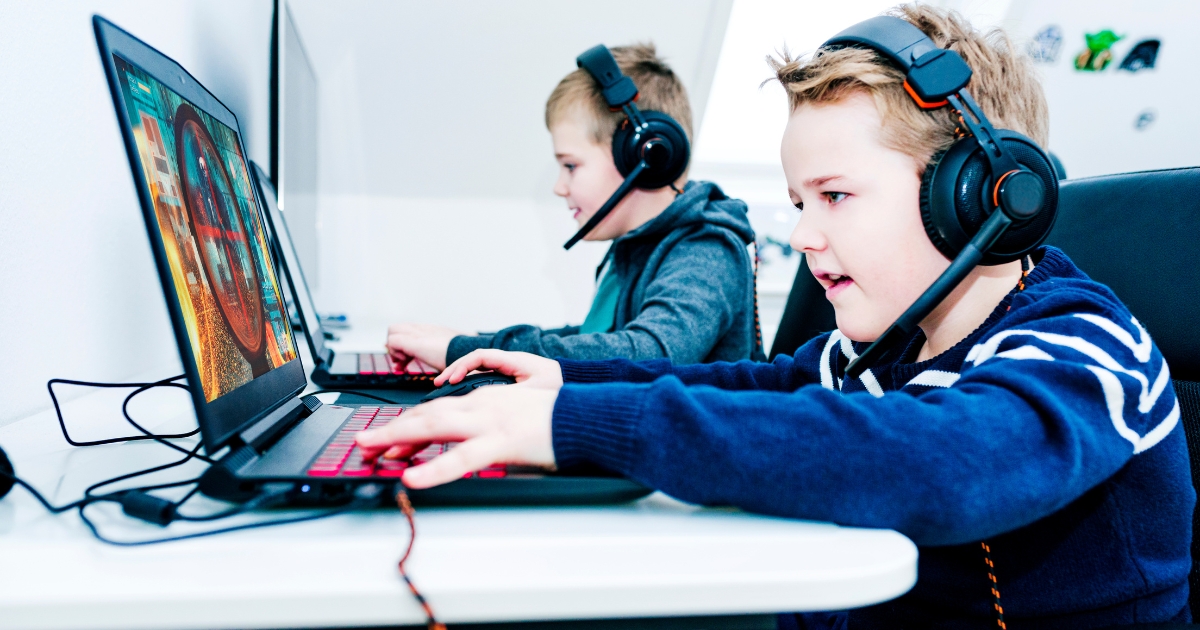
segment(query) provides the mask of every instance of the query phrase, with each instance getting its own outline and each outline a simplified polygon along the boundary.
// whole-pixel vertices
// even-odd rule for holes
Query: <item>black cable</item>
[[[28,492],[48,511],[53,514],[58,514],[74,508],[93,500],[99,500],[99,498],[85,497],[84,498],[62,506],[54,506],[35,488],[30,484],[21,479],[14,474],[0,468],[0,475],[9,478],[17,485],[23,488]]]
[[[122,412],[126,421],[145,436],[155,441],[181,453],[188,454],[189,451],[167,440],[194,436],[199,432],[199,428],[186,433],[178,434],[155,434],[149,431],[136,422],[129,414],[128,407],[131,400],[138,395],[155,387],[162,386],[169,386],[187,390],[186,386],[171,382],[183,376],[179,375],[166,383],[156,384],[140,387],[126,396],[122,404]],[[192,456],[211,464],[213,460],[207,456],[199,455],[194,450],[190,452]]]
[[[203,445],[198,443],[195,448],[190,451],[185,451],[185,455],[183,458],[157,466],[128,473],[122,475],[98,482],[88,487],[84,492],[85,496],[92,496],[92,492],[101,487],[129,479],[165,470],[182,465],[194,458],[198,458],[197,453]],[[175,482],[160,487],[172,487],[176,485],[184,485],[187,483],[195,483],[199,481],[199,478],[181,482]]]
[[[96,526],[85,514],[86,505],[79,506],[79,515],[96,539],[107,544],[124,547],[144,546],[200,538],[237,531],[261,528],[272,526],[318,520],[362,508],[378,504],[379,498],[376,494],[372,496],[364,496],[343,506],[332,509],[326,512],[282,519],[249,523],[229,527],[183,535],[155,539],[136,541],[119,541],[106,538],[101,534]]]
[[[277,499],[281,498],[291,490],[291,486],[279,492],[265,492],[244,503],[225,510],[206,515],[194,516],[186,515],[176,512],[174,520],[178,520],[194,522],[208,522],[230,517],[268,506]],[[180,507],[190,496],[175,503],[176,508]]]
[[[98,502],[119,502],[119,497],[131,492],[140,492],[184,485],[191,483],[196,483],[199,479],[194,479],[137,487],[100,495],[91,495],[87,494],[82,498],[60,506],[54,506],[32,485],[6,470],[0,469],[0,476],[7,477],[30,493],[46,510],[53,514],[57,514]],[[195,493],[188,493],[188,497]]]
[[[64,438],[72,446],[82,447],[143,440],[153,440],[185,454],[190,452],[166,440],[193,437],[199,432],[199,428],[184,433],[172,434],[155,434],[147,430],[135,421],[129,413],[128,406],[131,400],[138,395],[156,387],[172,387],[187,390],[187,386],[174,382],[186,377],[182,374],[153,382],[111,383],[82,381],[63,379],[52,379],[46,383],[56,414],[57,420]],[[125,420],[144,435],[129,436],[90,441],[76,441],[69,435],[59,402],[53,388],[54,384],[62,384],[110,389],[115,388],[136,388],[123,400],[122,411]],[[213,460],[205,455],[194,453],[194,457],[211,464]]]
[[[197,485],[187,492],[183,497],[176,501],[176,508],[180,507],[194,496],[199,491],[200,487],[198,483],[199,481],[199,477],[195,480],[191,480],[197,483]]]

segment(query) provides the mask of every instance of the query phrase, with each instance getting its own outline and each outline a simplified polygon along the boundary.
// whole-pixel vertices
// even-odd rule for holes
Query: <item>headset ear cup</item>
[[[682,127],[669,115],[655,111],[641,111],[642,115],[648,126],[640,133],[636,133],[628,119],[624,119],[615,131],[613,138],[613,153],[614,163],[622,176],[627,176],[642,158],[642,148],[652,139],[656,138],[668,145],[670,157],[664,163],[654,165],[642,173],[635,184],[640,189],[655,189],[664,187],[678,180],[686,170],[690,159],[690,144],[687,136]]]
[[[919,205],[923,225],[930,240],[941,253],[948,258],[953,259],[961,249],[964,244],[952,245],[944,235],[953,225],[943,228],[939,228],[939,220],[935,216],[932,197],[933,184],[938,168],[946,154],[945,150],[935,155],[927,165],[922,175],[919,197]],[[946,220],[942,217],[941,224],[945,224]]]
[[[1028,255],[1043,244],[1053,228],[1057,217],[1059,181],[1052,160],[1035,141],[1015,132],[1001,129],[997,131],[1006,151],[1025,169],[1037,176],[1043,182],[1044,197],[1042,209],[1032,219],[1013,225],[984,258],[983,264],[992,265],[1020,259]],[[990,205],[993,184],[989,183],[986,195]]]
[[[977,187],[981,190],[986,181],[986,172],[963,177],[963,172],[971,156],[978,151],[978,145],[973,138],[963,138],[933,158],[923,174],[920,192],[920,204],[923,224],[930,239],[937,249],[949,259],[955,258],[970,240],[982,222],[964,221],[957,199],[960,186]],[[986,170],[986,160],[981,160],[982,164]],[[977,168],[980,164],[971,164],[971,168]]]
[[[958,141],[931,163],[922,179],[920,202],[923,223],[931,240],[942,254],[953,260],[996,208],[992,197],[994,178],[982,149],[973,138],[965,138]],[[1051,161],[1035,142],[1019,134],[1008,130],[996,130],[1005,150],[1024,168],[1042,179],[1046,194],[1042,210],[1032,219],[1013,225],[983,257],[981,265],[994,265],[1012,261],[1027,255],[1043,243],[1052,228],[1056,217],[1058,181]]]
[[[637,156],[637,144],[634,137],[633,127],[628,118],[624,118],[617,127],[613,134],[612,149],[614,163],[622,177],[628,176],[638,161]]]

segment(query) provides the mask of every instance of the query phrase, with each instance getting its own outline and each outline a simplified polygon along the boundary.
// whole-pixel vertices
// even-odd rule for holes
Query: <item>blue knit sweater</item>
[[[1143,328],[1109,289],[1088,279],[1060,250],[1046,247],[1021,292],[1010,293],[979,328],[953,348],[932,359],[915,363],[922,333],[855,380],[843,380],[844,366],[863,348],[834,331],[769,364],[743,362],[674,367],[669,361],[560,361],[565,381],[553,411],[553,445],[560,467],[590,461],[692,503],[733,505],[759,513],[899,530],[920,546],[917,586],[897,600],[850,613],[851,627],[996,627],[980,540],[989,542],[1007,621],[1019,628],[1101,627],[1109,624],[1186,619],[1192,512],[1195,501],[1178,407],[1165,362]]]

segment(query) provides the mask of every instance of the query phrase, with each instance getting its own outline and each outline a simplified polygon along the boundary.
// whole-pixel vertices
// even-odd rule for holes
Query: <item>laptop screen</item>
[[[113,55],[119,87],[123,94],[128,122],[132,132],[165,251],[178,302],[206,402],[211,402],[297,358],[296,347],[284,314],[282,293],[267,246],[266,236],[237,133],[118,55]]]
[[[294,305],[300,318],[315,362],[329,361],[326,355],[322,326],[309,290],[282,211],[278,207],[276,199],[277,193],[264,172],[255,163],[252,167],[259,182],[267,217],[282,263],[281,267],[290,288],[295,301]]]

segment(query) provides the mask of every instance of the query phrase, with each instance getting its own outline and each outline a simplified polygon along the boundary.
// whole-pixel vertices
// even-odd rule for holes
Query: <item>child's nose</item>
[[[805,218],[811,214],[802,212],[800,218],[790,236],[789,243],[794,250],[801,253],[820,251],[826,248],[827,241],[824,235],[815,224],[814,220]]]

